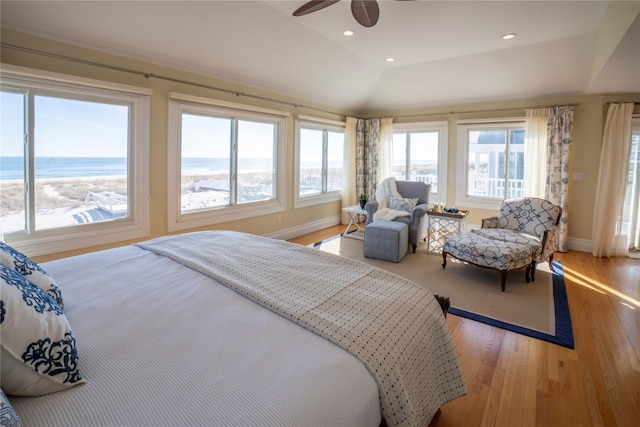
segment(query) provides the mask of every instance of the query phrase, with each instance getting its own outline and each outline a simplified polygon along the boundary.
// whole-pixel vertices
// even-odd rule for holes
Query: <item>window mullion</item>
[[[25,179],[26,205],[25,209],[26,217],[25,225],[27,234],[30,234],[35,231],[35,194],[36,190],[35,177],[35,121],[34,96],[33,92],[29,91],[26,98],[26,129],[27,134],[25,140],[24,152],[26,161],[25,170],[26,174]]]
[[[322,181],[322,193],[326,193],[328,186],[327,180],[328,160],[328,131],[325,129],[323,132],[322,161],[321,171]]]
[[[407,131],[406,136],[406,145],[405,150],[406,148],[405,157],[405,180],[409,180],[410,178],[410,170],[411,160],[410,156],[411,150],[411,133]]]
[[[506,142],[505,151],[506,149],[505,158],[505,166],[504,195],[504,199],[509,198],[509,188],[511,180],[510,181],[511,158],[511,129],[507,127],[506,136]]]
[[[238,120],[235,118],[230,121],[231,129],[230,154],[230,170],[231,174],[230,178],[231,182],[230,189],[230,205],[237,205],[238,187]]]

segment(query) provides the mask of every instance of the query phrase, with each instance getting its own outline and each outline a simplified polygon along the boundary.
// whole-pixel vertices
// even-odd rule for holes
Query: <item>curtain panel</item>
[[[369,200],[374,200],[377,183],[391,174],[391,162],[392,118],[374,119],[359,119],[347,116],[345,132],[346,149],[344,159],[343,180],[345,184],[343,190],[342,204],[343,208],[357,203],[360,194],[366,194]],[[349,221],[348,215],[342,214],[342,223],[346,225]]]
[[[569,159],[574,108],[573,106],[554,106],[548,108],[547,127],[548,144],[547,149],[547,177],[545,195],[545,199],[561,207],[562,213],[559,224],[559,232],[558,251],[565,253],[568,249],[568,209]]]
[[[544,198],[547,178],[547,148],[548,144],[547,129],[549,109],[545,107],[541,108],[526,109],[525,126],[525,139],[524,143],[526,167],[524,169],[524,196],[531,197]]]
[[[356,188],[357,194],[366,194],[369,201],[374,199],[375,192],[375,188],[379,179],[378,174],[379,166],[381,119],[358,119],[356,127]]]
[[[385,179],[392,176],[392,151],[393,123],[393,118],[382,118],[380,121],[380,135],[379,152],[378,156],[379,160],[378,179],[378,183]]]
[[[352,206],[358,203],[358,195],[356,187],[356,149],[357,141],[356,128],[358,119],[351,117],[347,117],[345,129],[345,147],[343,161],[343,175],[342,208]],[[342,224],[346,226],[349,222],[349,215],[343,212],[341,219]]]
[[[634,103],[628,103],[620,104],[614,103],[609,105],[603,139],[596,192],[596,197],[592,230],[592,254],[597,257],[603,257],[624,256],[628,255],[628,237],[622,233],[622,225],[625,195],[627,186],[630,153],[631,147],[631,128]]]

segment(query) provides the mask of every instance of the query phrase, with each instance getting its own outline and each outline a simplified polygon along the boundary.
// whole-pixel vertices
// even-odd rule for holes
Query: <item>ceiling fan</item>
[[[365,27],[372,27],[377,23],[379,16],[379,7],[376,0],[351,0],[351,10],[354,17],[358,23]],[[338,2],[340,0],[314,0],[306,3],[293,12],[293,16],[300,16],[320,10],[333,4]]]

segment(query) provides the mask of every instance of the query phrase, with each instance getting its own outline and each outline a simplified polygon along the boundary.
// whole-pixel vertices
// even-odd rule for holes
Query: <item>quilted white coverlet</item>
[[[439,305],[433,295],[417,284],[385,271],[360,262],[282,241],[241,233],[226,231],[214,231],[163,237],[142,243],[138,246],[168,257],[211,277],[251,299],[331,341],[357,357],[367,368],[378,384],[382,413],[389,426],[426,426],[441,405],[467,393],[454,348]]]
[[[37,397],[8,397],[24,426],[89,427],[227,427],[231,426],[282,427],[322,426],[377,427],[381,418],[378,389],[373,378],[360,361],[334,344],[257,304],[213,279],[168,258],[134,246],[126,246],[43,263],[43,268],[55,278],[64,296],[65,311],[77,339],[80,373],[89,382],[64,391]]]

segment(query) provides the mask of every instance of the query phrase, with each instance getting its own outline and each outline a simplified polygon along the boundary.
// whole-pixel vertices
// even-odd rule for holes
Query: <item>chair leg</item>
[[[447,251],[446,253],[443,249],[442,255],[443,259],[442,268],[445,269],[447,261]]]
[[[506,279],[508,271],[506,270],[501,270],[501,286],[502,292],[505,292],[506,283]]]
[[[449,298],[438,295],[434,295],[435,298],[438,302],[441,307],[442,310],[445,318],[447,317],[447,314],[450,307],[450,300]]]
[[[550,269],[552,269],[552,266],[554,254],[552,253],[551,253],[548,258],[548,264]]]
[[[526,283],[530,283],[531,266],[529,265],[527,265],[525,269],[525,279]]]
[[[532,261],[532,263],[530,267],[530,276],[531,282],[534,282],[535,280],[535,272],[537,264],[536,261]]]

